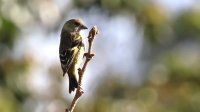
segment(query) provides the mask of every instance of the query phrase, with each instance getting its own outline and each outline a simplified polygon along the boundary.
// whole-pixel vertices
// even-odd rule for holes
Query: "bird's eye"
[[[74,23],[76,24],[74,25],[79,26],[79,23],[77,22]]]

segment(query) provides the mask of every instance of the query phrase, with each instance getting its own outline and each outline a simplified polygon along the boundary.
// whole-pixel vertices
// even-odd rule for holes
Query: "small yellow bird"
[[[61,65],[63,71],[63,75],[64,77],[67,72],[69,79],[69,93],[70,93],[75,90],[78,86],[78,84],[76,76],[76,71],[79,67],[82,61],[84,53],[85,53],[85,45],[83,39],[84,38],[80,35],[80,31],[84,29],[87,29],[87,27],[86,27],[81,19],[71,19],[67,21],[66,21],[63,27],[61,32],[61,36],[59,50],[59,54]]]

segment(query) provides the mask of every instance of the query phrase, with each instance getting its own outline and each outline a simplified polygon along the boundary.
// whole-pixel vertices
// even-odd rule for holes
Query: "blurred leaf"
[[[183,13],[176,19],[175,24],[175,29],[177,33],[180,38],[186,37],[187,38],[192,38],[196,37],[199,38],[200,36],[200,11],[189,10],[189,11]]]
[[[134,13],[138,13],[144,8],[145,4],[145,0],[123,0],[123,3],[124,7],[129,9],[130,10],[136,12]]]
[[[174,53],[173,55],[173,53],[167,56],[166,57],[164,62],[172,75],[173,79],[176,78],[178,78],[178,80],[183,79],[187,79],[187,80],[191,79],[198,80],[200,81],[200,74],[199,76],[200,71],[200,67],[198,63],[195,63],[191,66],[187,66],[190,64],[185,63],[184,58],[182,58],[182,55],[179,55]]]
[[[146,4],[146,5],[143,9],[138,16],[138,21],[143,27],[144,25],[144,30],[145,36],[150,43],[155,44],[165,44],[171,41],[172,37],[172,29],[170,25],[170,23],[167,17],[168,17],[166,10],[164,9],[160,6],[156,4]]]
[[[0,103],[0,111],[3,112],[22,112],[20,111],[21,107],[19,103],[18,105],[18,103],[13,96],[13,94],[8,90],[0,87],[0,100],[1,98]]]
[[[88,8],[96,4],[96,5],[100,5],[98,2],[98,0],[75,0],[73,1],[76,7],[81,9],[82,8]]]
[[[0,30],[0,44],[2,44],[6,45],[10,47],[12,47],[13,44],[16,36],[16,34],[18,30],[17,28],[12,21],[7,20],[2,18],[2,24]]]
[[[101,4],[103,8],[108,9],[112,11],[113,10],[117,10],[121,9],[122,4],[122,0],[101,0]]]

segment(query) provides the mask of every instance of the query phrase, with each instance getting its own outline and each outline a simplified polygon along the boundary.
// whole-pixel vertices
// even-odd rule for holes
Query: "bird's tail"
[[[69,93],[70,93],[75,90],[75,88],[79,87],[78,86],[78,83],[76,78],[75,75],[71,74],[69,74]]]

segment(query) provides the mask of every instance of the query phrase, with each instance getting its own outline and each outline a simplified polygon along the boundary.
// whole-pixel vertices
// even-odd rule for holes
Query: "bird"
[[[86,29],[88,29],[84,23],[82,19],[71,19],[67,21],[63,25],[60,36],[59,55],[61,66],[63,72],[63,76],[64,78],[65,74],[68,74],[69,80],[69,93],[70,93],[75,90],[78,86],[78,84],[76,76],[77,70],[82,62],[83,57],[85,52],[85,47],[84,38],[80,35],[80,31]]]

